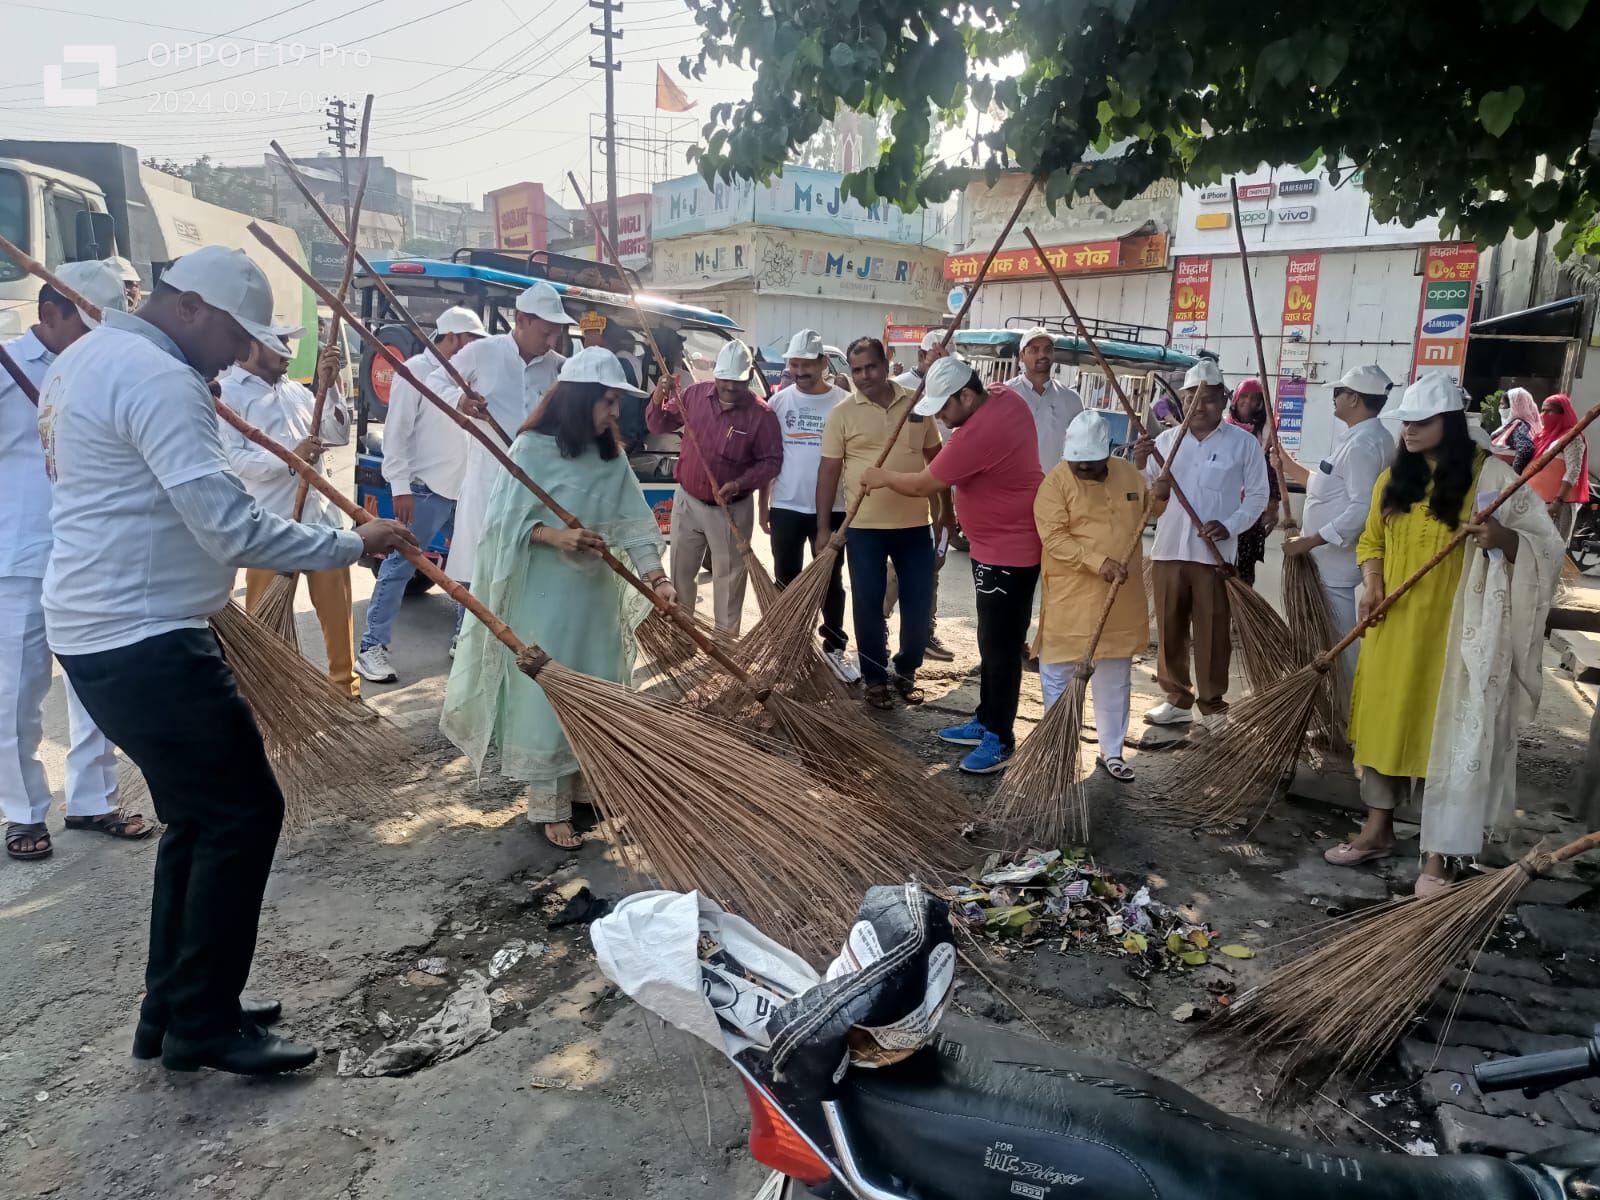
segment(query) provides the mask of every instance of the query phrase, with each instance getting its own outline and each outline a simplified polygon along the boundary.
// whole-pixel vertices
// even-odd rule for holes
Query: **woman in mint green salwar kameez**
[[[676,597],[661,568],[661,538],[657,522],[612,434],[621,394],[629,391],[614,354],[596,347],[569,358],[548,401],[535,411],[509,450],[510,457],[559,504],[578,517],[584,529],[571,530],[506,471],[495,480],[478,546],[473,592],[526,642],[538,645],[567,668],[616,682],[630,683],[636,650],[634,632],[651,607],[594,553],[603,540],[669,601]],[[499,748],[501,774],[529,783],[528,816],[558,848],[578,846],[571,824],[573,799],[585,799],[580,767],[540,686],[517,669],[513,655],[479,623],[468,621],[463,628],[448,681],[440,729],[480,770],[491,741]]]

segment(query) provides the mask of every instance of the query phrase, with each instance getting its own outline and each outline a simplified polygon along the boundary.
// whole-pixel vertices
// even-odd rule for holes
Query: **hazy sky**
[[[257,162],[274,136],[296,155],[328,149],[323,110],[328,96],[375,94],[372,148],[392,165],[425,177],[419,189],[457,199],[476,199],[487,190],[524,179],[541,181],[563,201],[569,168],[589,187],[591,113],[604,113],[603,73],[588,66],[601,44],[588,28],[602,16],[584,0],[255,0],[228,5],[200,0],[67,0],[66,6],[29,0],[0,0],[0,136],[117,142],[134,145],[140,153],[187,161],[205,152],[222,162]],[[749,75],[729,71],[697,86],[676,75],[677,60],[698,46],[697,29],[682,0],[623,0],[617,114],[654,121],[655,68],[658,60],[698,103],[695,119],[712,104],[744,95]],[[44,81],[49,68],[62,63],[69,46],[88,47],[90,57],[61,67],[60,83],[70,99],[98,82],[95,47],[115,47],[115,78],[83,106],[47,106]],[[594,193],[604,193],[603,161],[596,155]],[[675,174],[688,173],[681,146],[674,149]],[[697,135],[699,120],[683,128]]]

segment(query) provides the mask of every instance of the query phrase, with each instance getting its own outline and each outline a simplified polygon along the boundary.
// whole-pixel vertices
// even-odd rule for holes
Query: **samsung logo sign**
[[[1281,182],[1278,186],[1278,193],[1280,197],[1314,194],[1318,189],[1318,179],[1301,179]]]
[[[1433,317],[1424,323],[1422,333],[1428,336],[1439,336],[1449,334],[1460,328],[1465,323],[1466,317],[1459,313],[1449,313]]]

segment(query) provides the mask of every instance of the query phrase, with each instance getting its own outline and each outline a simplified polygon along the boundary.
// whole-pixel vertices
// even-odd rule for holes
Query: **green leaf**
[[[1480,124],[1492,137],[1499,138],[1508,130],[1516,114],[1521,108],[1525,99],[1525,93],[1522,87],[1514,85],[1506,90],[1486,93],[1480,101],[1478,111]]]
[[[854,66],[856,57],[854,49],[848,43],[839,42],[832,47],[827,58],[831,68],[841,74],[849,72]]]
[[[1538,0],[1538,6],[1542,14],[1554,24],[1563,30],[1570,30],[1575,26],[1587,7],[1587,0]]]
[[[1208,960],[1207,954],[1202,951],[1196,950],[1183,953],[1179,957],[1182,962],[1189,966],[1198,966],[1205,965]]]
[[[1327,88],[1336,80],[1348,61],[1350,46],[1348,39],[1339,34],[1330,34],[1319,42],[1306,60],[1306,69],[1313,82],[1320,88]]]
[[[1219,947],[1220,953],[1234,959],[1249,959],[1255,957],[1255,951],[1248,947],[1237,944],[1230,944]]]
[[[1273,79],[1282,86],[1287,87],[1294,82],[1302,67],[1302,60],[1292,39],[1285,38],[1268,44],[1262,50],[1257,62],[1257,73]]]
[[[1167,942],[1167,948],[1169,952],[1176,955],[1183,952],[1184,943],[1181,935],[1175,931],[1168,935]]]

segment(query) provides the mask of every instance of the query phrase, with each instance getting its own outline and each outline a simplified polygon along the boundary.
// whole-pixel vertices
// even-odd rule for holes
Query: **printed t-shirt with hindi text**
[[[780,472],[772,485],[770,503],[772,507],[804,513],[814,513],[816,508],[816,486],[822,452],[822,436],[829,414],[851,394],[835,385],[818,394],[808,394],[794,384],[775,393],[769,404],[778,421],[782,437],[783,460]],[[834,503],[834,511],[844,510],[844,492],[842,484]]]
[[[821,457],[843,460],[843,479],[848,505],[855,505],[862,473],[876,463],[890,435],[912,401],[913,392],[891,382],[896,398],[886,409],[855,390],[830,413],[823,431]],[[852,527],[864,529],[906,529],[930,524],[929,499],[902,496],[885,487],[867,496]],[[884,464],[886,470],[918,474],[927,464],[926,451],[937,450],[942,442],[933,419],[916,420],[914,415],[906,420]]]
[[[990,386],[985,403],[957,429],[927,469],[941,482],[954,488],[957,516],[974,560],[990,566],[1031,567],[1041,562],[1041,544],[1034,518],[1034,501],[1044,477],[1040,464],[1036,429],[1030,408],[1024,398],[1007,386]]]

